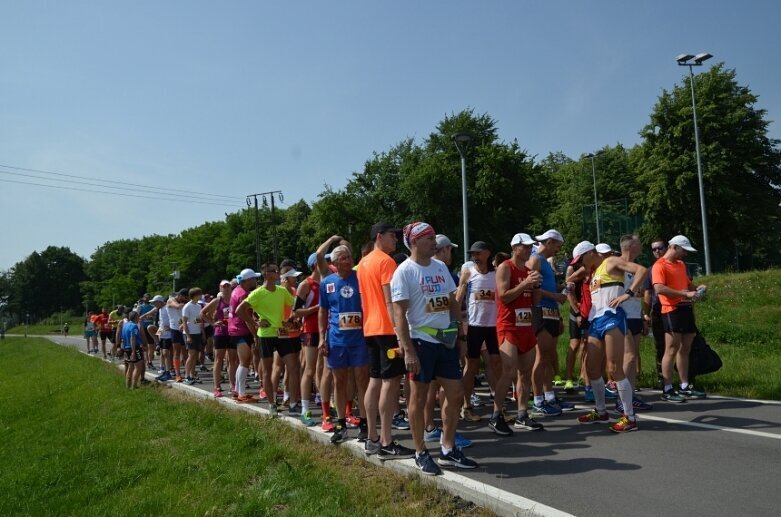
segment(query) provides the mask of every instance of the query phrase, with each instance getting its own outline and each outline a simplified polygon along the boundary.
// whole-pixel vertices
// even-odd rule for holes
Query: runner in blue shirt
[[[358,401],[361,415],[359,440],[365,440],[368,434],[364,396],[368,383],[368,349],[363,336],[363,315],[357,274],[353,269],[354,262],[349,247],[340,244],[331,253],[332,263],[338,271],[326,277],[320,283],[319,331],[320,335],[319,347],[327,359],[328,366],[332,371],[334,378],[335,398],[338,420],[331,443],[340,443],[347,438],[347,430],[345,410],[349,369],[352,369],[358,393]]]

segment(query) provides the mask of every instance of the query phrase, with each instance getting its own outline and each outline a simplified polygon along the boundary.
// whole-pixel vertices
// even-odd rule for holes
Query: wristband
[[[624,293],[624,294],[628,294],[630,297],[634,297],[635,296],[635,292],[630,289],[626,289]]]

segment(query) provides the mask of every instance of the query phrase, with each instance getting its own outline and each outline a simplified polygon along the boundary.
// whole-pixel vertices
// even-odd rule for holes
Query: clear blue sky
[[[772,121],[781,117],[781,68],[779,64],[781,3],[768,1],[719,2],[705,1],[496,1],[294,2],[238,1],[4,2],[0,14],[0,164],[113,181],[126,188],[152,187],[223,195],[223,206],[116,196],[97,192],[99,183],[70,177],[64,185],[88,192],[0,182],[3,224],[0,271],[49,245],[67,246],[87,259],[106,240],[179,232],[243,207],[246,194],[281,189],[288,204],[302,198],[312,203],[327,183],[338,189],[371,157],[409,136],[423,140],[445,115],[470,107],[496,118],[502,140],[514,140],[539,158],[559,149],[573,158],[606,145],[634,145],[662,89],[670,89],[688,72],[673,61],[678,53],[707,51],[737,71],[739,82],[750,87]],[[62,185],[51,180],[6,174],[42,175],[0,166],[0,179]],[[770,124],[771,137],[781,138],[778,122]]]

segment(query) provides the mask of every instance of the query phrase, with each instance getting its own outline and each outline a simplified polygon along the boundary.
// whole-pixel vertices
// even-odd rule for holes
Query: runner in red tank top
[[[498,313],[497,314],[497,334],[502,362],[502,375],[496,383],[493,412],[488,426],[498,435],[509,436],[513,433],[505,420],[503,407],[505,395],[509,387],[516,377],[518,371],[521,375],[521,396],[517,396],[518,406],[518,414],[513,426],[520,429],[535,430],[542,429],[542,425],[534,421],[528,416],[525,394],[529,393],[531,380],[531,371],[535,358],[534,352],[536,340],[532,324],[532,307],[539,299],[540,273],[526,268],[526,262],[529,258],[534,241],[528,234],[520,233],[514,236],[511,242],[512,252],[511,258],[499,265],[496,272]]]

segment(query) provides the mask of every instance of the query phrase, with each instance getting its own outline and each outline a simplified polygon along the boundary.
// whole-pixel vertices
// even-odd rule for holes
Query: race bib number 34
[[[445,295],[441,295],[437,296],[429,297],[426,300],[426,313],[436,313],[445,312],[449,311],[449,297]]]
[[[362,328],[362,314],[359,312],[347,312],[339,314],[339,330],[356,330]]]
[[[479,289],[473,292],[473,297],[476,302],[495,302],[495,292],[490,289]]]
[[[532,322],[532,314],[531,309],[527,308],[516,308],[515,311],[515,326],[520,327],[526,327],[531,326]]]

